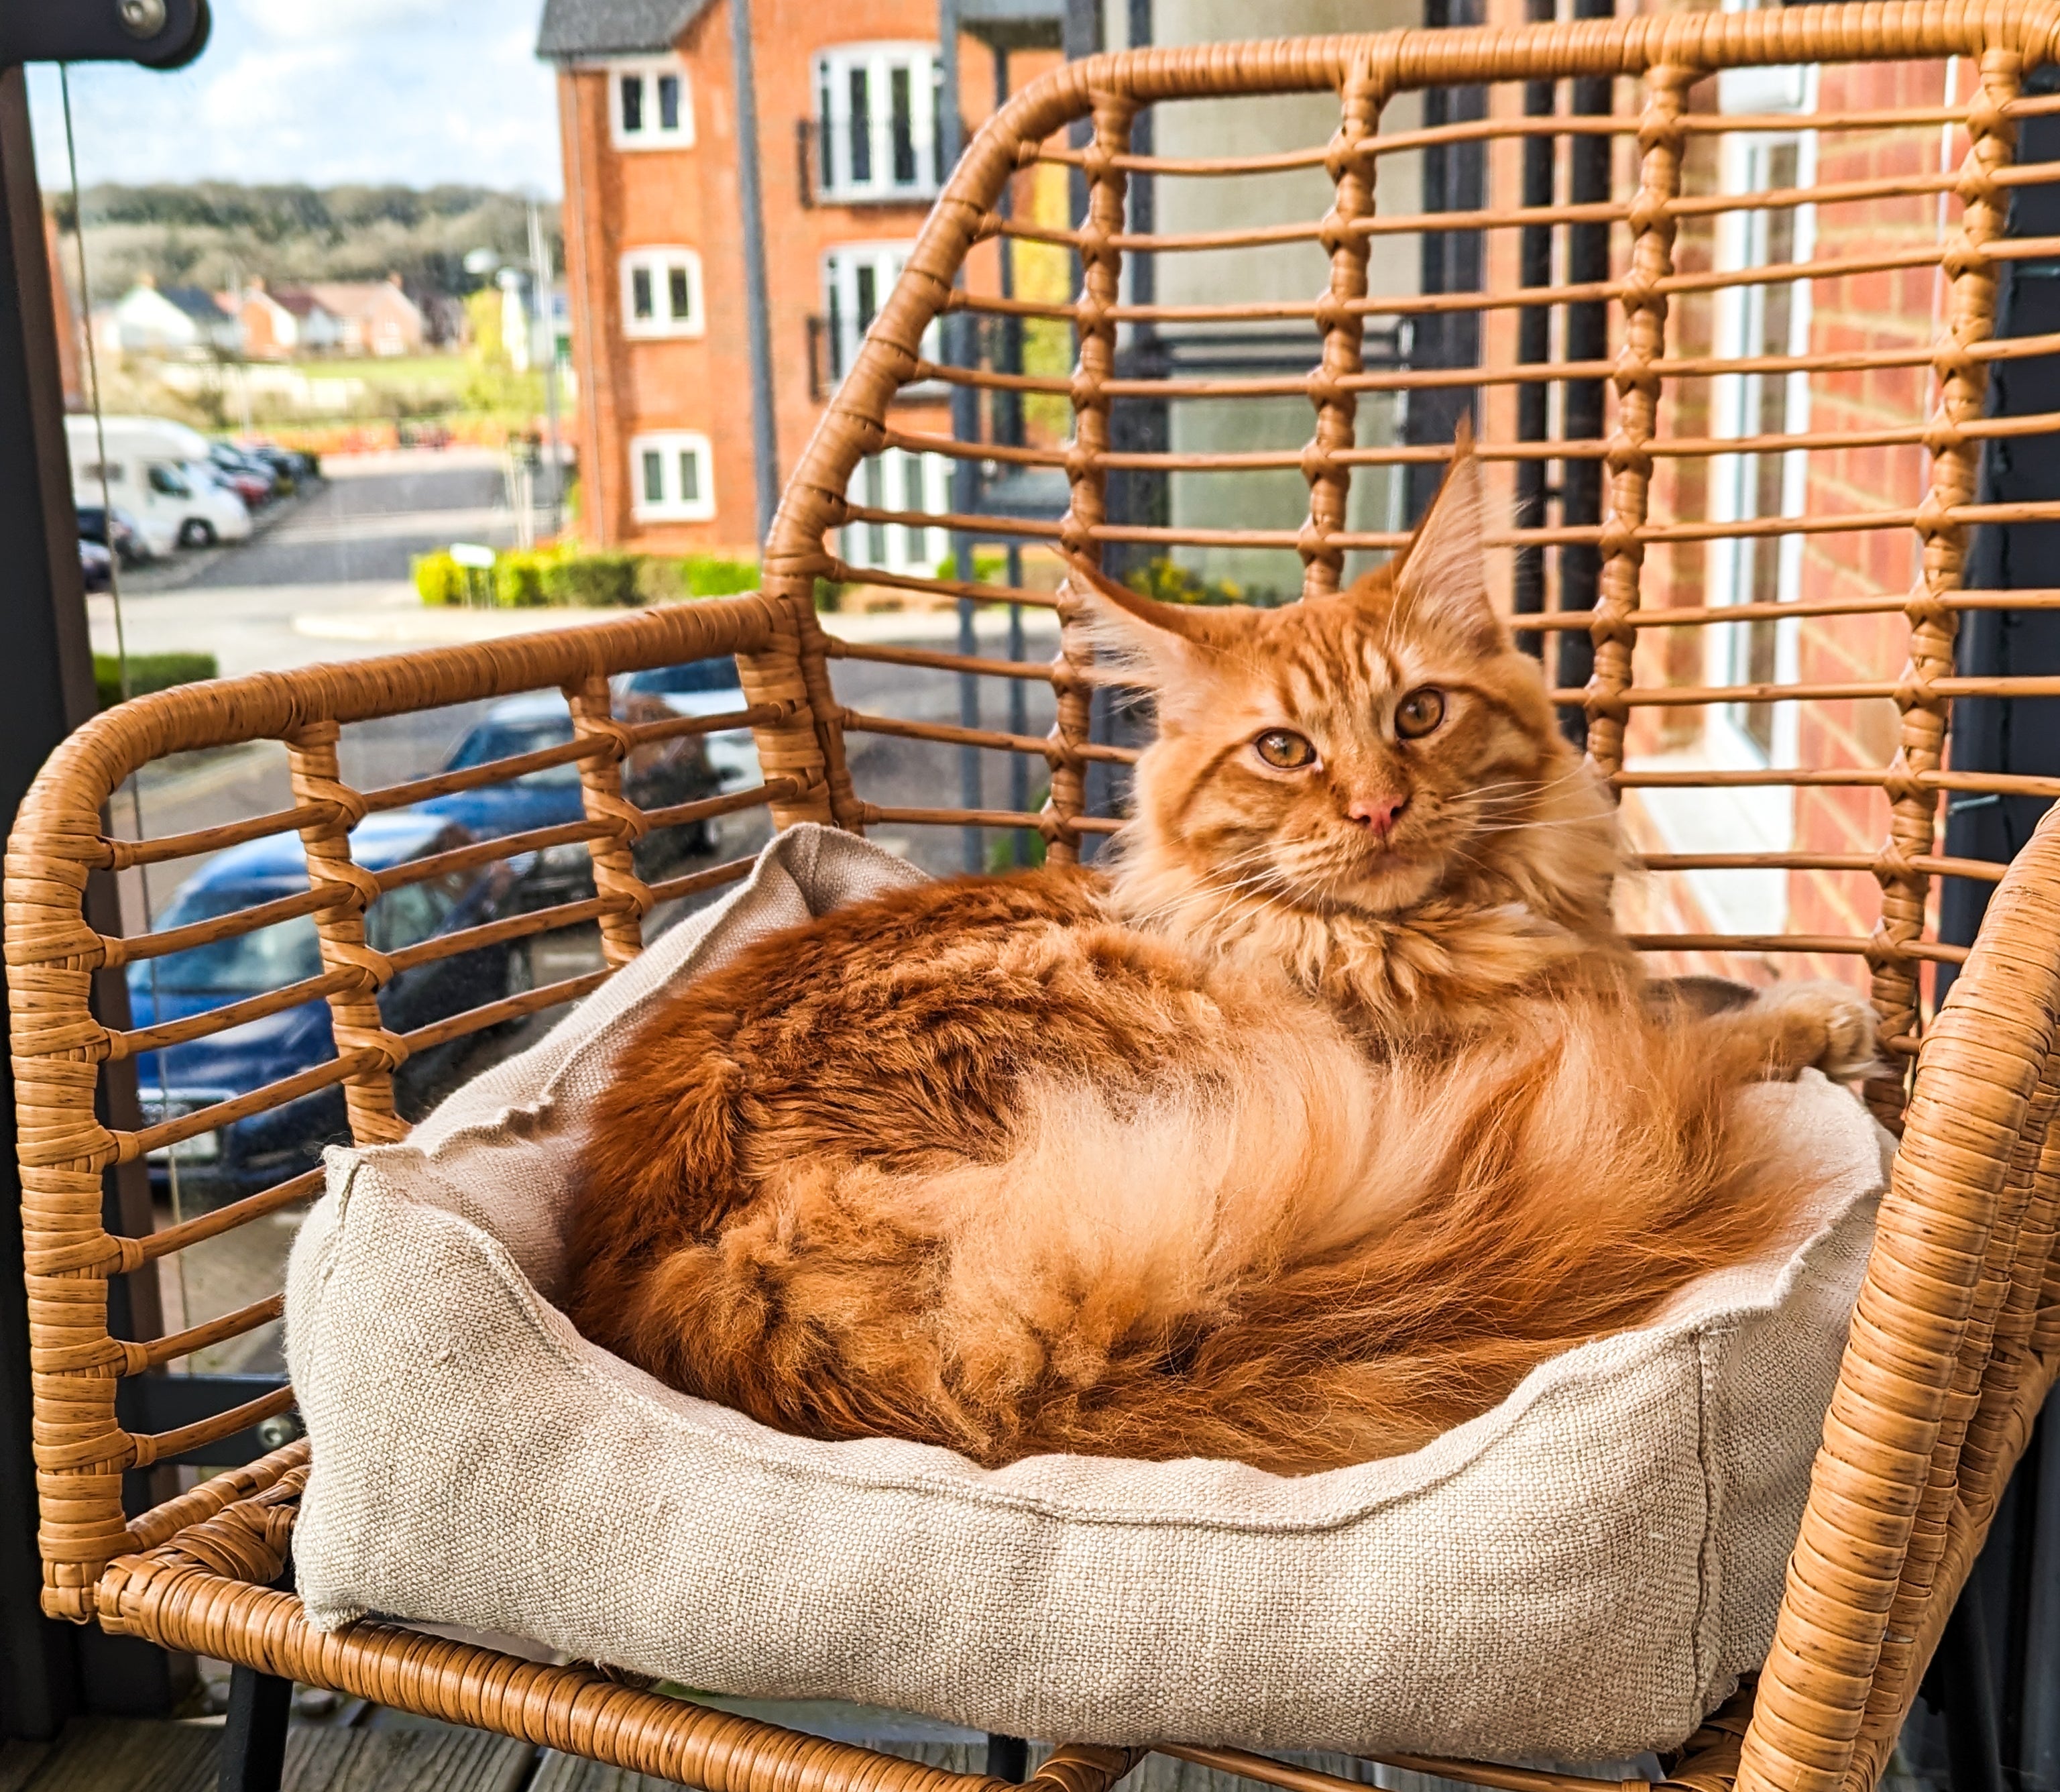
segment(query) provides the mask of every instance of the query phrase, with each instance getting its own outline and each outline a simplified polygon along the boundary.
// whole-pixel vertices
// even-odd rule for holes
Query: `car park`
[[[107,549],[100,543],[80,537],[78,545],[82,579],[85,590],[92,593],[108,590],[112,584],[112,557]]]
[[[477,837],[495,837],[577,822],[585,816],[579,764],[570,762],[525,773],[517,778],[429,799],[419,807],[459,822]],[[468,731],[446,760],[444,771],[459,771],[569,743],[574,736],[570,713],[562,694],[543,691],[498,701]],[[624,767],[623,788],[630,800],[647,811],[717,795],[721,782],[701,742],[691,736],[653,744],[633,751]],[[581,900],[594,891],[591,860],[585,844],[561,843],[525,857],[521,896],[525,907]],[[634,851],[639,875],[653,881],[669,874],[685,859],[713,851],[715,836],[706,820],[648,834]],[[625,720],[657,720],[673,712],[664,703],[645,695],[619,705]]]
[[[205,438],[182,425],[152,418],[74,417],[66,419],[76,503],[91,504],[106,496],[135,515],[157,552],[167,554],[175,547],[198,547],[247,538],[252,529],[249,508],[235,493],[215,483]],[[202,465],[209,468],[204,477],[194,470]]]
[[[113,541],[110,543],[108,513],[98,503],[76,505],[79,538],[105,547],[110,546],[124,569],[148,563],[157,557],[139,523],[130,513],[117,506],[113,512]]]
[[[138,1084],[146,1122],[178,1118],[322,1064],[336,1056],[329,1006],[319,997],[212,1035],[138,1055]],[[315,921],[305,914],[239,936],[131,963],[127,976],[132,1026],[141,1028],[180,1021],[322,973]],[[323,1144],[349,1137],[341,1089],[330,1087],[269,1112],[227,1123],[153,1154],[152,1183],[165,1191],[176,1169],[182,1198],[207,1204],[237,1198],[315,1166]],[[373,951],[392,954],[505,915],[517,874],[497,864],[400,883],[378,897],[365,915],[366,937]],[[400,970],[377,996],[383,1024],[398,1033],[421,1028],[530,988],[525,942],[488,945]],[[307,891],[306,864],[297,837],[287,835],[233,848],[217,856],[185,884],[155,924],[162,933]],[[353,858],[365,871],[384,874],[467,844],[471,836],[449,816],[411,810],[368,816],[351,835]],[[418,1105],[449,1072],[463,1041],[411,1057],[397,1075],[397,1096],[405,1108]]]

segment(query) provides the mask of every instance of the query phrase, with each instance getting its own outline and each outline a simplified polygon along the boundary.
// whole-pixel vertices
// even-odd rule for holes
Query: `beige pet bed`
[[[745,942],[918,875],[880,849],[841,832],[801,827],[780,836],[733,896],[665,936],[536,1046],[460,1092],[401,1145],[331,1152],[329,1188],[295,1247],[286,1300],[289,1359],[315,1461],[294,1541],[301,1592],[316,1623],[334,1627],[368,1611],[524,1635],[567,1652],[721,1693],[876,1702],[1028,1737],[1592,1761],[1676,1745],[1766,1653],[1885,1173],[1887,1140],[1851,1096],[1814,1075],[1745,1097],[1771,1142],[1812,1167],[1817,1232],[1792,1258],[1707,1279],[1653,1328],[1597,1341],[1539,1368],[1499,1407],[1409,1457],[1292,1480],[1229,1464],[1040,1458],[990,1473],[942,1449],[888,1440],[831,1445],[791,1438],[668,1389],[582,1339],[555,1307],[569,1173],[584,1108],[607,1080],[612,1048],[655,991],[717,964]]]

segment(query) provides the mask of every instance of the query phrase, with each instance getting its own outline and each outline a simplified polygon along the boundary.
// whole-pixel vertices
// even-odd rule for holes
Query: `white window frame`
[[[639,522],[701,522],[713,520],[716,513],[712,444],[706,434],[686,429],[642,432],[630,440],[629,454],[633,517]],[[687,453],[698,457],[698,495],[690,501],[681,496],[680,457]],[[647,497],[645,456],[658,455],[663,496],[655,501]]]
[[[820,200],[836,204],[928,201],[941,190],[940,105],[950,102],[941,92],[941,58],[936,42],[887,41],[833,46],[816,54],[810,64],[811,101],[816,138],[812,177]],[[892,78],[897,68],[908,73],[909,89],[909,141],[912,152],[912,179],[896,178],[892,93]],[[868,104],[864,170],[856,167],[851,77],[862,71],[867,78]]]
[[[860,461],[847,487],[848,501],[876,509],[935,514],[949,512],[952,457],[891,448]],[[952,550],[948,532],[942,527],[860,521],[843,525],[840,530],[839,557],[854,569],[929,576]]]
[[[1800,596],[1804,537],[1719,539],[1710,545],[1706,584],[1714,606],[1751,601],[1758,556],[1778,555],[1774,583],[1778,602]],[[1764,381],[1783,381],[1782,416],[1787,433],[1800,433],[1809,428],[1810,376],[1800,370],[1784,375],[1726,374],[1712,381],[1712,433],[1719,439],[1753,433],[1763,413]],[[1774,704],[1772,741],[1764,745],[1747,731],[1743,705],[1719,705],[1707,719],[1712,749],[1721,762],[1747,769],[1795,764],[1800,719],[1796,704]],[[1766,189],[1765,160],[1783,147],[1795,150],[1797,187],[1814,186],[1816,136],[1810,130],[1727,134],[1722,146],[1721,190],[1738,194]],[[1727,360],[1770,352],[1763,339],[1768,285],[1720,289],[1715,313],[1715,353]],[[1756,479],[1760,456],[1716,455],[1710,467],[1711,517],[1717,524],[1755,520],[1759,515]],[[1740,210],[1719,215],[1717,265],[1727,272],[1767,262],[1769,212]],[[1707,676],[1713,686],[1747,682],[1750,625],[1715,625],[1706,633]],[[1779,515],[1799,517],[1806,507],[1809,454],[1799,449],[1781,456]],[[1805,279],[1791,287],[1788,340],[1779,352],[1806,353],[1810,337],[1812,285]],[[1791,684],[1799,676],[1799,625],[1786,619],[1775,626],[1774,681]],[[1791,256],[1797,263],[1813,258],[1815,208],[1806,205],[1795,208]],[[1814,97],[1814,70],[1805,70],[1804,97]],[[1750,91],[1739,98],[1763,100],[1763,91]]]
[[[1784,852],[1795,847],[1796,793],[1791,786],[1727,786],[1692,788],[1643,788],[1637,794],[1666,851],[1679,853]],[[1719,78],[1719,110],[1731,114],[1793,114],[1795,133],[1726,134],[1720,168],[1720,190],[1734,194],[1755,187],[1748,146],[1791,140],[1798,144],[1798,187],[1814,184],[1817,142],[1806,122],[1818,106],[1814,66],[1726,70]],[[1695,744],[1635,761],[1634,770],[1753,771],[1795,764],[1800,718],[1797,704],[1776,704],[1771,752],[1746,732],[1740,712],[1728,705],[1711,705]],[[1771,936],[1787,931],[1790,873],[1779,868],[1683,872],[1697,907],[1722,932]],[[1711,542],[1704,566],[1711,606],[1751,597],[1738,584],[1751,565],[1735,541]],[[1728,358],[1744,345],[1764,309],[1739,297],[1749,287],[1720,291],[1714,352]],[[1747,509],[1743,478],[1750,464],[1743,457],[1713,456],[1711,465],[1711,519],[1738,521]],[[1744,650],[1745,625],[1715,625],[1705,631],[1705,682],[1715,686],[1739,682],[1735,667]],[[1733,210],[1719,215],[1716,262],[1726,270],[1753,264],[1755,235],[1763,244],[1766,233],[1741,222],[1767,214]],[[1712,434],[1742,434],[1751,395],[1742,376],[1724,376],[1712,382]],[[1783,601],[1799,595],[1804,537],[1761,538],[1760,548],[1779,542],[1777,595]],[[1782,513],[1800,513],[1806,494],[1807,453],[1797,449],[1783,456]],[[1799,625],[1784,619],[1775,634],[1775,682],[1792,682],[1798,676]],[[1810,285],[1805,280],[1791,297],[1791,342],[1800,353],[1809,346]],[[1808,428],[1806,375],[1795,375],[1788,390],[1784,424],[1796,433]],[[1797,208],[1793,257],[1798,262],[1812,258],[1814,214],[1807,206]],[[1725,11],[1752,10],[1754,0],[1723,0]]]
[[[860,273],[869,269],[874,277],[874,317],[883,309],[915,246],[913,239],[840,243],[823,252],[819,263],[824,345],[824,385],[832,391],[854,366],[871,320],[860,321]],[[935,364],[940,357],[940,324],[933,318],[920,341],[918,354]]]
[[[653,245],[624,252],[620,261],[620,297],[622,334],[627,338],[643,340],[701,337],[706,330],[701,261],[697,251],[684,245]],[[635,313],[635,277],[639,272],[649,274],[654,309],[653,317],[641,320]],[[676,270],[685,271],[690,310],[684,319],[673,312],[671,301],[672,274]]]
[[[620,151],[689,148],[696,141],[693,98],[686,67],[677,56],[613,61],[600,65],[605,73],[611,143]],[[668,130],[660,124],[660,78],[674,77],[679,83],[678,126]],[[626,127],[622,102],[625,82],[633,79],[640,82],[641,127],[633,132]]]

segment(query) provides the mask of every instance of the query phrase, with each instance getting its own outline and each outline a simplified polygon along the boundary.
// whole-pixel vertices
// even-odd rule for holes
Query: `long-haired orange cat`
[[[1849,1076],[1869,1056],[1870,1012],[1838,985],[1787,985],[1717,1014],[1655,1001],[1607,908],[1619,854],[1610,799],[1559,734],[1537,665],[1515,649],[1484,596],[1478,469],[1467,444],[1403,560],[1343,593],[1270,611],[1165,607],[1096,578],[1084,593],[1100,644],[1155,694],[1160,734],[1137,766],[1136,813],[1108,876],[1071,869],[942,881],[856,904],[761,943],[669,998],[623,1048],[588,1142],[575,1218],[569,1311],[584,1334],[669,1383],[790,1431],[831,1439],[886,1434],[948,1446],[990,1466],[1041,1451],[1232,1458],[1288,1473],[1406,1452],[1495,1403],[1544,1357],[1648,1318],[1691,1277],[1765,1253],[1792,1230],[1798,1191],[1729,1121],[1740,1086],[1814,1065]]]

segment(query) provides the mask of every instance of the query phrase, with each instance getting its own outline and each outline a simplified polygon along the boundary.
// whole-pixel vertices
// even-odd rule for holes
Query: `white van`
[[[246,539],[253,528],[248,509],[236,493],[218,482],[206,462],[206,440],[197,432],[166,420],[111,417],[104,421],[106,495],[136,519],[156,553],[167,553],[175,546],[200,547]],[[90,415],[66,418],[76,503],[96,505],[102,501],[102,429]]]

